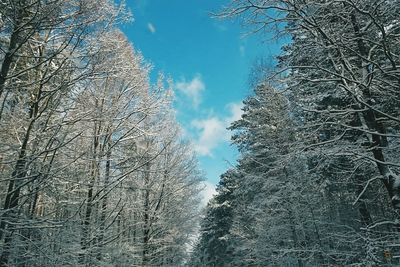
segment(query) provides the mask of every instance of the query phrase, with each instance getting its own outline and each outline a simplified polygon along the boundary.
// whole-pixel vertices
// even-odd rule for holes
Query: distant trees
[[[169,83],[161,75],[156,85],[151,84],[149,76],[150,68],[141,55],[133,49],[122,32],[116,29],[116,23],[127,18],[127,13],[112,1],[63,0],[47,1],[3,1],[0,6],[0,198],[2,205],[0,216],[0,266],[70,266],[135,265],[179,266],[186,260],[187,244],[191,242],[193,227],[197,218],[197,204],[201,178],[190,147],[183,140],[171,111]]]
[[[237,202],[234,197],[233,193],[237,186],[239,178],[239,174],[234,171],[236,170],[228,170],[227,172],[221,175],[220,182],[217,188],[218,195],[209,202],[206,209],[207,212],[202,222],[200,232],[200,238],[192,254],[190,266],[225,266],[232,262],[232,251],[233,247],[232,242],[232,237],[230,234],[230,230],[232,226],[233,212],[235,208],[233,205]]]
[[[220,15],[226,17],[239,17],[248,29],[256,32],[271,31],[280,36],[285,35],[291,38],[278,58],[279,62],[275,72],[260,80],[254,89],[254,94],[244,101],[244,113],[241,119],[231,126],[234,131],[233,142],[238,145],[241,156],[235,171],[242,176],[232,194],[233,198],[232,224],[224,235],[229,237],[229,246],[233,256],[221,266],[380,266],[384,264],[398,264],[398,252],[399,145],[399,119],[400,60],[398,47],[400,28],[398,17],[400,3],[396,1],[279,1],[246,1],[236,0]],[[217,236],[208,227],[203,227],[203,233],[196,251],[208,251],[212,243],[201,242],[205,236]],[[210,215],[205,220],[209,226],[219,221]],[[224,195],[220,192],[215,199]],[[210,205],[209,214],[214,209]]]

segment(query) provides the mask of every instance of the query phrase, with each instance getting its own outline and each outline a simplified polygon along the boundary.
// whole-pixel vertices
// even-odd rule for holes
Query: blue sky
[[[240,27],[239,23],[231,20],[221,20],[210,17],[210,12],[218,12],[229,1],[201,0],[127,0],[127,4],[133,14],[134,22],[122,28],[136,49],[142,52],[146,60],[150,61],[154,66],[154,73],[161,71],[174,80],[175,104],[178,121],[184,129],[186,135],[191,138],[198,156],[200,167],[205,173],[209,183],[217,184],[222,173],[234,164],[237,154],[236,148],[229,145],[230,133],[226,129],[233,120],[240,118],[242,100],[252,92],[249,86],[249,76],[250,70],[255,61],[260,58],[272,59],[274,55],[279,54],[279,45],[266,37],[262,40],[258,36],[243,37],[244,30]]]

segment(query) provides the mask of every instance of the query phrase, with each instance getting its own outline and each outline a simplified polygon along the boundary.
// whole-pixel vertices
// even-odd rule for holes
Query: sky
[[[192,140],[194,149],[198,156],[200,168],[205,174],[207,180],[205,194],[206,199],[213,194],[215,185],[219,182],[219,176],[234,165],[238,155],[236,148],[230,144],[230,131],[226,129],[233,121],[239,119],[241,115],[242,101],[252,92],[249,83],[250,72],[256,61],[261,59],[273,61],[274,56],[280,52],[280,45],[269,36],[248,36],[238,21],[216,19],[210,15],[219,11],[229,2],[222,0],[127,0],[127,4],[133,15],[134,21],[122,27],[135,48],[141,52],[147,61],[153,65],[153,75],[160,71],[173,79],[176,115],[186,137]]]

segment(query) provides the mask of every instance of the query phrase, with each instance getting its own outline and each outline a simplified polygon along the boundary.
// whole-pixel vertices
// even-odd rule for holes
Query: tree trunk
[[[99,140],[101,125],[100,123],[95,122],[94,127],[93,149],[92,153],[91,166],[87,195],[86,200],[86,209],[82,226],[81,248],[82,250],[80,258],[81,262],[85,262],[86,254],[87,249],[90,247],[90,226],[92,213],[93,209],[94,193],[94,187],[96,179],[98,175],[98,167]]]
[[[386,161],[382,148],[388,145],[387,138],[378,134],[371,134],[371,146],[374,158],[378,169],[383,178],[382,180],[387,190],[393,206],[396,210],[400,208],[400,177],[392,171]],[[353,26],[355,38],[357,38],[358,53],[362,56],[359,67],[362,73],[362,90],[363,96],[366,100],[365,102],[372,106],[371,92],[370,91],[369,84],[365,84],[370,78],[372,74],[370,69],[368,67],[369,63],[364,60],[368,57],[367,47],[362,39],[362,34],[360,31],[360,26],[353,11],[350,15],[350,19]],[[361,114],[366,124],[362,125],[372,132],[377,132],[383,134],[387,131],[386,130],[382,123],[378,122],[375,111],[367,107],[363,107],[368,109]]]
[[[103,244],[105,233],[106,213],[107,213],[108,197],[107,188],[109,184],[110,180],[110,176],[111,154],[111,134],[108,134],[107,139],[108,139],[106,143],[107,145],[107,149],[105,171],[104,183],[103,188],[105,192],[105,194],[103,198],[101,209],[100,222],[100,232],[98,240],[98,246],[99,252],[97,257],[100,261],[101,257],[101,250],[103,246]]]
[[[149,241],[150,225],[150,206],[149,193],[150,187],[149,189],[150,175],[150,164],[148,156],[146,159],[147,162],[145,166],[145,175],[144,173],[145,184],[144,209],[144,217],[143,238],[143,247],[142,262],[142,266],[147,266],[149,261],[148,254],[149,250],[148,243]]]
[[[295,250],[296,249],[300,249],[300,247],[298,239],[297,233],[294,222],[293,214],[290,208],[288,210],[290,227],[292,234],[292,236]],[[297,255],[296,254],[298,265],[298,267],[304,267],[304,264],[302,258],[301,260],[301,256],[296,253]]]

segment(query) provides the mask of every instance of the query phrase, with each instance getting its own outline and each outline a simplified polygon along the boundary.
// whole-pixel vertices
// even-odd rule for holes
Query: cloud
[[[204,156],[212,156],[211,152],[215,147],[219,145],[220,142],[229,138],[226,128],[225,122],[217,117],[212,117],[207,119],[201,120],[195,120],[191,123],[193,127],[197,129],[200,133],[198,140],[195,143],[195,150],[199,155]]]
[[[245,56],[245,46],[244,45],[240,45],[239,48],[240,55],[243,57]]]
[[[229,125],[228,126],[233,122],[239,120],[241,117],[243,113],[243,103],[241,102],[237,103],[229,103],[227,106],[230,111],[231,116],[228,117],[226,121]]]
[[[201,102],[201,92],[205,90],[205,86],[204,82],[203,82],[200,74],[196,74],[194,78],[191,81],[187,82],[184,78],[180,81],[175,84],[176,88],[188,97],[191,101],[194,108],[197,108]]]
[[[216,191],[215,187],[212,183],[205,181],[203,182],[204,188],[201,192],[202,199],[201,204],[204,206],[206,206],[209,200],[215,195],[216,195]]]
[[[224,32],[228,30],[227,26],[221,23],[221,21],[216,22],[218,23],[214,23],[215,28],[219,31],[222,32]]]
[[[153,34],[157,31],[156,30],[155,26],[151,23],[149,22],[147,25],[148,30]]]
[[[241,103],[230,103],[226,106],[229,111],[228,116],[222,117],[214,116],[204,119],[198,120],[200,119],[193,120],[190,125],[197,131],[198,135],[197,139],[194,143],[194,148],[197,153],[201,156],[208,156],[213,157],[212,151],[221,144],[225,142],[230,142],[231,132],[227,129],[233,121],[240,119],[243,112],[242,110],[243,104]]]

